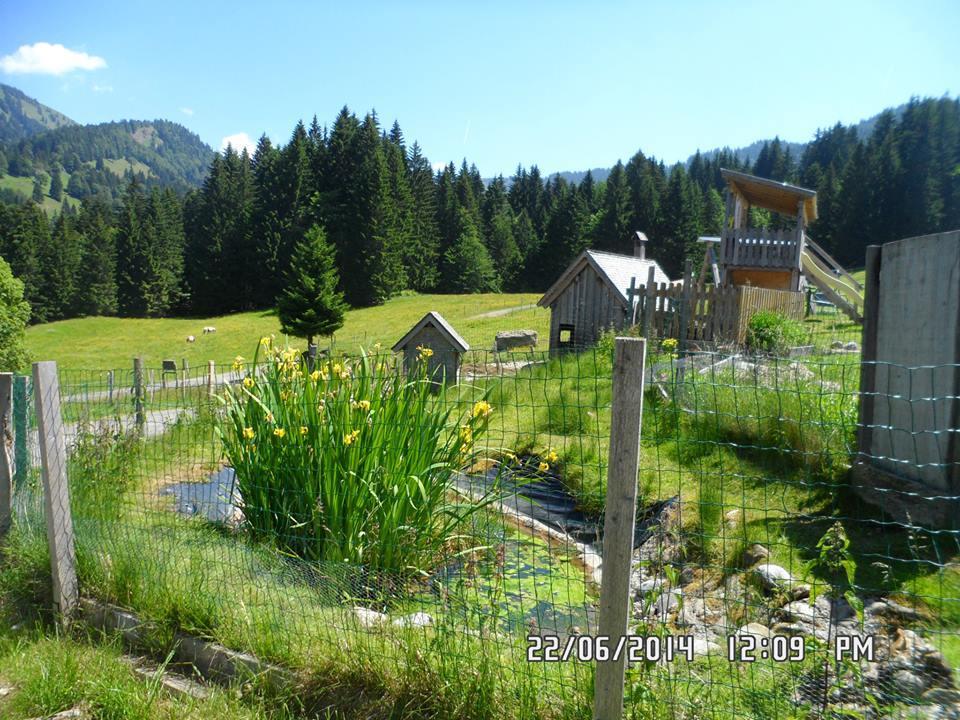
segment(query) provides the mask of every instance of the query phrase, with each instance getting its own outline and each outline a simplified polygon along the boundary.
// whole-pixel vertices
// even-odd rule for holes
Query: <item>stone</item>
[[[695,575],[693,566],[689,565],[685,565],[681,570],[677,581],[679,586],[683,587],[689,585],[694,579]]]
[[[800,623],[785,623],[781,622],[772,626],[771,631],[772,635],[801,636],[810,636],[812,633],[810,626]]]
[[[726,513],[724,516],[725,521],[728,527],[735,528],[740,521],[741,516],[741,512],[739,508],[734,508]]]
[[[791,600],[803,600],[809,598],[811,590],[810,586],[806,584],[796,584],[791,587],[789,593]]]
[[[712,653],[719,652],[721,648],[717,643],[709,641],[706,637],[698,635],[693,637],[692,647],[694,656],[706,655]]]
[[[0,686],[0,698],[5,697],[14,691],[12,687]]]
[[[695,627],[703,624],[708,611],[703,600],[696,597],[689,597],[684,599],[683,605],[677,615],[675,622],[678,627]]]
[[[922,700],[927,703],[942,705],[946,706],[955,705],[960,705],[960,690],[955,689],[941,688],[939,687],[930,689],[923,694]]]
[[[640,580],[634,587],[634,594],[638,599],[642,599],[652,592],[661,590],[665,583],[665,579],[658,577],[653,577]]]
[[[859,352],[860,348],[858,343],[854,341],[849,341],[843,345],[843,350],[850,352]]]
[[[517,348],[535,348],[538,341],[538,333],[533,330],[518,330],[510,331],[498,332],[495,337],[495,352],[503,352],[513,350]]]
[[[357,606],[353,608],[354,613],[362,627],[369,628],[380,626],[385,624],[389,619],[387,615],[364,607]]]
[[[771,591],[783,586],[790,585],[793,581],[793,577],[787,570],[780,566],[770,563],[754,566],[753,571],[760,581],[765,590]]]
[[[835,350],[839,349],[843,349],[844,345],[844,344],[841,340],[836,340],[830,343],[830,349],[834,349]]]
[[[767,638],[771,636],[771,630],[766,626],[759,623],[753,622],[745,625],[738,629],[736,634],[741,636],[746,635],[752,635],[758,638]]]
[[[888,599],[883,599],[872,603],[864,608],[864,614],[871,616],[879,616],[884,618],[902,623],[916,622],[922,619],[920,613],[913,609],[900,604]]]
[[[751,567],[764,560],[768,559],[770,555],[769,550],[762,545],[758,544],[754,544],[744,550],[741,560],[742,567],[747,568]]]
[[[398,618],[393,621],[392,625],[399,627],[425,627],[433,625],[434,620],[430,614],[423,612],[418,612],[411,615]]]
[[[918,699],[923,693],[926,688],[926,684],[923,678],[919,677],[916,673],[904,668],[895,670],[890,677],[891,690],[901,699]]]

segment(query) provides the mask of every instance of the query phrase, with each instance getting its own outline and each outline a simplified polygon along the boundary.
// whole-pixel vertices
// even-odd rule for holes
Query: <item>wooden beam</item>
[[[61,414],[57,365],[52,361],[33,363],[34,398],[39,438],[46,526],[51,566],[54,608],[65,625],[78,604],[78,587],[74,538],[67,474],[67,457],[64,427]]]
[[[11,458],[12,440],[11,417],[13,373],[0,373],[0,539],[7,533],[12,523],[13,477]]]
[[[609,639],[611,647],[616,648],[621,638],[627,635],[630,610],[630,587],[636,514],[643,400],[646,339],[617,337],[615,341],[612,398],[612,423],[610,441],[603,541],[603,553],[598,635]],[[618,720],[622,717],[626,655],[621,653],[605,661],[597,661],[594,704],[594,720]]]

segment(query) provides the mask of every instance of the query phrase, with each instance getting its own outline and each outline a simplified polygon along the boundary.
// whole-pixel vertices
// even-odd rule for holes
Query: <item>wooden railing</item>
[[[681,284],[658,283],[649,288],[640,286],[640,303],[636,314],[643,336],[663,338],[671,337],[684,341],[698,341],[741,344],[745,341],[748,323],[753,314],[761,310],[772,310],[798,320],[804,317],[805,305],[803,293],[744,286],[692,286],[686,291]]]
[[[759,228],[727,228],[722,232],[720,247],[720,264],[727,266],[741,266],[763,268],[783,268],[792,269],[800,267],[800,255],[802,248],[802,234],[796,230],[770,230]]]

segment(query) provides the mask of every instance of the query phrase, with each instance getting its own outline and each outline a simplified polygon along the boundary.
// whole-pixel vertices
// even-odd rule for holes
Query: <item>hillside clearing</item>
[[[142,319],[98,317],[67,320],[34,326],[27,330],[27,348],[34,360],[54,360],[67,370],[128,368],[134,356],[142,356],[147,366],[158,366],[162,359],[186,359],[191,368],[211,360],[219,363],[230,361],[237,355],[252,356],[258,339],[265,335],[280,334],[279,322],[271,312],[257,311],[210,318]],[[504,329],[532,329],[539,333],[545,348],[550,312],[534,306],[540,294],[431,295],[403,294],[382,306],[347,311],[344,327],[334,337],[337,349],[351,353],[377,344],[389,347],[429,310],[439,311],[475,349],[492,349],[495,333]],[[203,335],[204,326],[216,327],[217,333]],[[506,318],[488,314],[503,310],[511,311]],[[292,339],[291,344],[304,346],[304,339]],[[186,337],[195,335],[196,341],[188,344]],[[329,344],[322,340],[321,349]]]

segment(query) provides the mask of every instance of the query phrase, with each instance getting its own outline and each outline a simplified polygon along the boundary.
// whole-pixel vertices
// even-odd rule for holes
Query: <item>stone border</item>
[[[280,666],[263,661],[251,654],[232,650],[218,643],[201,639],[179,631],[175,636],[175,643],[173,657],[176,661],[191,665],[204,680],[222,685],[229,685],[239,682],[259,681],[274,689],[294,684],[295,676],[292,672]],[[87,625],[102,632],[119,634],[130,647],[143,648],[148,645],[144,630],[151,625],[143,622],[134,614],[112,605],[88,598],[81,598],[79,616]]]

